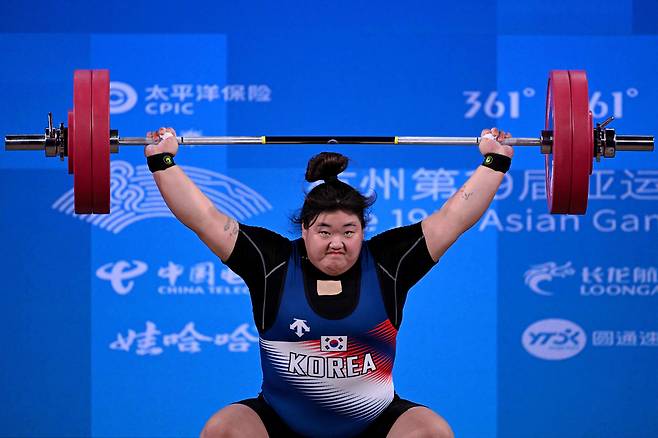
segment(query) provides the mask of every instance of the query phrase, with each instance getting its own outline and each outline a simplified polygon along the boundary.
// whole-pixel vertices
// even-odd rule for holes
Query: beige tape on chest
[[[342,291],[342,285],[341,281],[333,280],[317,280],[317,291],[318,295],[339,295]]]

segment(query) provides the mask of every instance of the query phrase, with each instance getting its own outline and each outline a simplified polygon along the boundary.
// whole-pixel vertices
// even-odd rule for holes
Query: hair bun
[[[345,156],[339,153],[331,152],[321,152],[320,154],[316,155],[309,160],[305,176],[306,181],[312,182],[334,178],[346,169],[348,164],[349,159]]]

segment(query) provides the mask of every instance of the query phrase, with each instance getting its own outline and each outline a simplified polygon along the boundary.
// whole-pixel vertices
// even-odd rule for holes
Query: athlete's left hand
[[[513,157],[514,151],[511,146],[501,144],[500,141],[511,137],[511,133],[501,131],[494,127],[495,128],[482,130],[480,138],[479,149],[482,155],[489,153],[495,153],[507,156],[511,158]]]

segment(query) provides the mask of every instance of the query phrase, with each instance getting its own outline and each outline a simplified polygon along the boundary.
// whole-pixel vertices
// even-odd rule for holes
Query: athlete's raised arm
[[[146,134],[150,138],[154,138],[154,143],[145,146],[145,155],[157,186],[167,205],[174,215],[185,225],[196,233],[199,237],[222,261],[226,261],[233,251],[239,230],[239,226],[237,221],[221,212],[214,205],[189,178],[180,166],[175,165],[173,159],[179,148],[175,131],[171,128],[160,128],[158,132]]]
[[[509,167],[513,153],[513,147],[501,144],[497,141],[512,136],[508,133],[494,129],[482,131],[479,149],[485,158],[483,162],[459,190],[437,211],[421,222],[428,249],[433,260],[437,261],[458,238],[462,234],[478,221],[490,205]]]

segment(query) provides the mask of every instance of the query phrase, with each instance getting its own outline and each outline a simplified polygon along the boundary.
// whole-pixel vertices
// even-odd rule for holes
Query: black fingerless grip
[[[509,169],[511,165],[511,158],[505,155],[494,153],[489,153],[484,156],[482,166],[487,167],[499,172],[506,173]]]
[[[147,157],[147,162],[149,169],[152,173],[157,171],[164,170],[168,168],[176,165],[173,159],[174,155],[170,153],[161,153]]]

